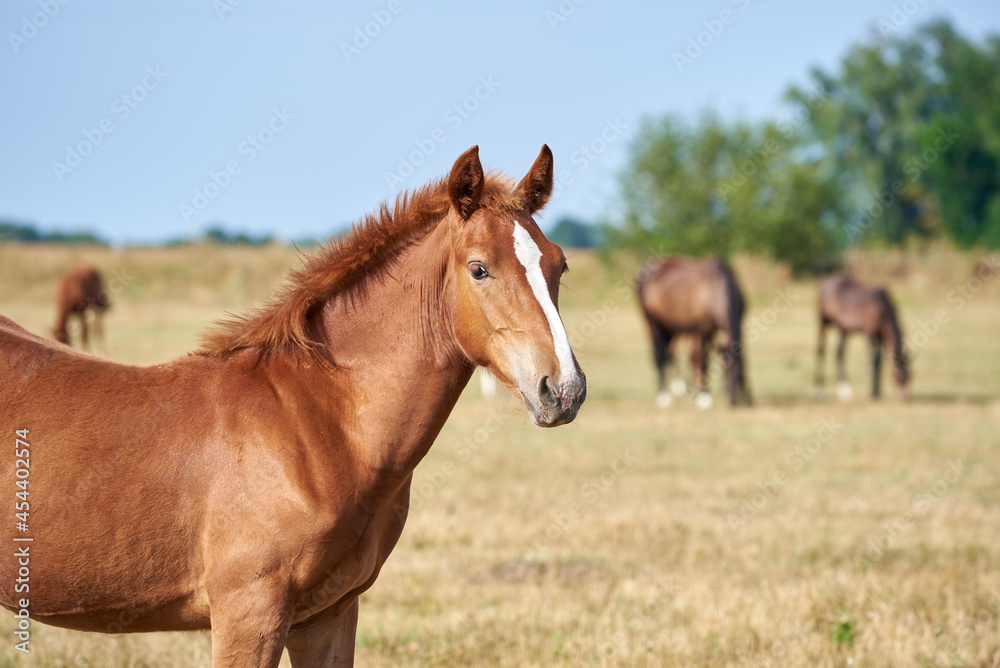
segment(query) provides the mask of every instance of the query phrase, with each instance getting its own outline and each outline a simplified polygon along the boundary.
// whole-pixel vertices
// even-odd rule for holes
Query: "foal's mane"
[[[223,358],[242,349],[256,349],[262,354],[277,352],[317,354],[320,350],[320,344],[310,324],[311,315],[330,299],[344,291],[354,291],[360,301],[364,299],[364,287],[368,281],[381,275],[402,250],[426,233],[447,216],[451,207],[447,179],[439,179],[413,191],[404,192],[397,196],[394,203],[384,202],[356,223],[349,233],[320,245],[317,251],[304,257],[302,266],[290,274],[287,284],[262,306],[248,313],[214,323],[202,336],[201,346],[196,354]],[[495,171],[486,175],[479,207],[499,215],[525,209],[522,192],[512,190],[513,182]]]

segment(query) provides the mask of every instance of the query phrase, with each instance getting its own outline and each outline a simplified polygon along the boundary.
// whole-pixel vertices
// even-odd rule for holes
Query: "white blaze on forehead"
[[[525,269],[526,278],[536,299],[539,303],[548,322],[553,339],[556,355],[560,365],[560,382],[577,374],[568,337],[558,312],[551,298],[541,267],[542,253],[526,229],[515,220],[513,233],[515,255]]]

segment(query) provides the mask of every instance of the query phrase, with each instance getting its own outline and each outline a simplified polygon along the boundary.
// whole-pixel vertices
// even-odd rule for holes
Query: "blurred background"
[[[81,264],[99,268],[111,307],[93,351],[120,362],[151,365],[192,352],[206,324],[266,299],[314,243],[342,233],[380,202],[446,174],[459,154],[477,143],[485,166],[521,178],[546,142],[556,155],[556,191],[538,223],[570,258],[559,305],[575,352],[588,376],[588,400],[574,424],[547,431],[534,428],[513,396],[488,397],[472,382],[413,480],[413,509],[399,544],[361,606],[358,665],[595,666],[1000,666],[1000,336],[1000,6],[995,1],[855,0],[825,4],[754,0],[717,0],[707,3],[609,3],[585,0],[468,5],[400,0],[348,4],[207,0],[156,3],[16,0],[0,5],[3,158],[0,162],[0,312],[38,335],[52,336],[59,278]],[[660,411],[649,337],[633,289],[644,263],[663,254],[716,255],[728,260],[747,300],[743,337],[754,407],[730,410],[722,399],[724,366],[714,354],[707,373],[716,407],[699,411],[691,391]],[[883,368],[883,400],[870,399],[871,359],[865,337],[850,338],[845,357],[854,400],[813,397],[818,282],[837,270],[889,291],[896,306],[913,375],[907,403]],[[0,664],[42,666],[208,666],[207,634],[100,636],[37,626],[30,657],[0,645]],[[678,374],[689,383],[693,373],[682,344]],[[825,362],[828,391],[834,385],[832,337]],[[10,637],[11,619],[0,616],[0,634]]]
[[[678,3],[517,2],[460,8],[441,3],[359,3],[343,8],[317,2],[269,3],[190,0],[153,6],[107,1],[98,7],[56,2],[4,2],[0,15],[6,37],[2,78],[13,100],[0,111],[5,131],[0,232],[10,236],[90,234],[111,245],[156,244],[212,234],[219,239],[272,237],[282,243],[327,238],[385,199],[446,173],[456,156],[477,143],[488,166],[523,173],[543,142],[554,148],[560,186],[543,219],[548,231],[564,221],[564,242],[601,243],[601,222],[619,227],[614,243],[633,244],[664,238],[678,252],[767,252],[798,267],[862,241],[892,245],[940,237],[960,246],[1000,244],[998,54],[999,10],[988,1],[807,4],[727,0],[704,6]],[[882,192],[894,199],[882,214],[870,211]]]

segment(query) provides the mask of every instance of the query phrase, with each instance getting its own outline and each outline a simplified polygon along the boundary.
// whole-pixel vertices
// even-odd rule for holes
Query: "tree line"
[[[0,220],[0,242],[13,241],[28,243],[48,243],[71,244],[108,245],[107,241],[96,234],[89,231],[74,231],[68,232],[60,231],[46,232],[39,230],[34,224]]]
[[[0,243],[7,241],[30,243],[74,244],[109,246],[108,239],[87,230],[69,231],[57,231],[48,232],[41,230],[34,224],[0,219]],[[202,235],[190,237],[178,237],[167,240],[162,245],[169,247],[185,246],[200,243],[225,246],[264,246],[278,242],[272,235],[254,235],[239,231],[229,231],[220,224],[215,224],[207,227]],[[302,241],[303,246],[313,242],[312,239]]]

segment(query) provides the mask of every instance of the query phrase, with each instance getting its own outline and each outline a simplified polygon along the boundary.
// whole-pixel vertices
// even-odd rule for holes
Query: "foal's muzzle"
[[[556,383],[550,376],[543,376],[538,383],[533,397],[522,391],[522,395],[533,420],[538,426],[547,427],[553,427],[572,422],[586,398],[586,377],[580,370],[574,375],[560,383]]]

